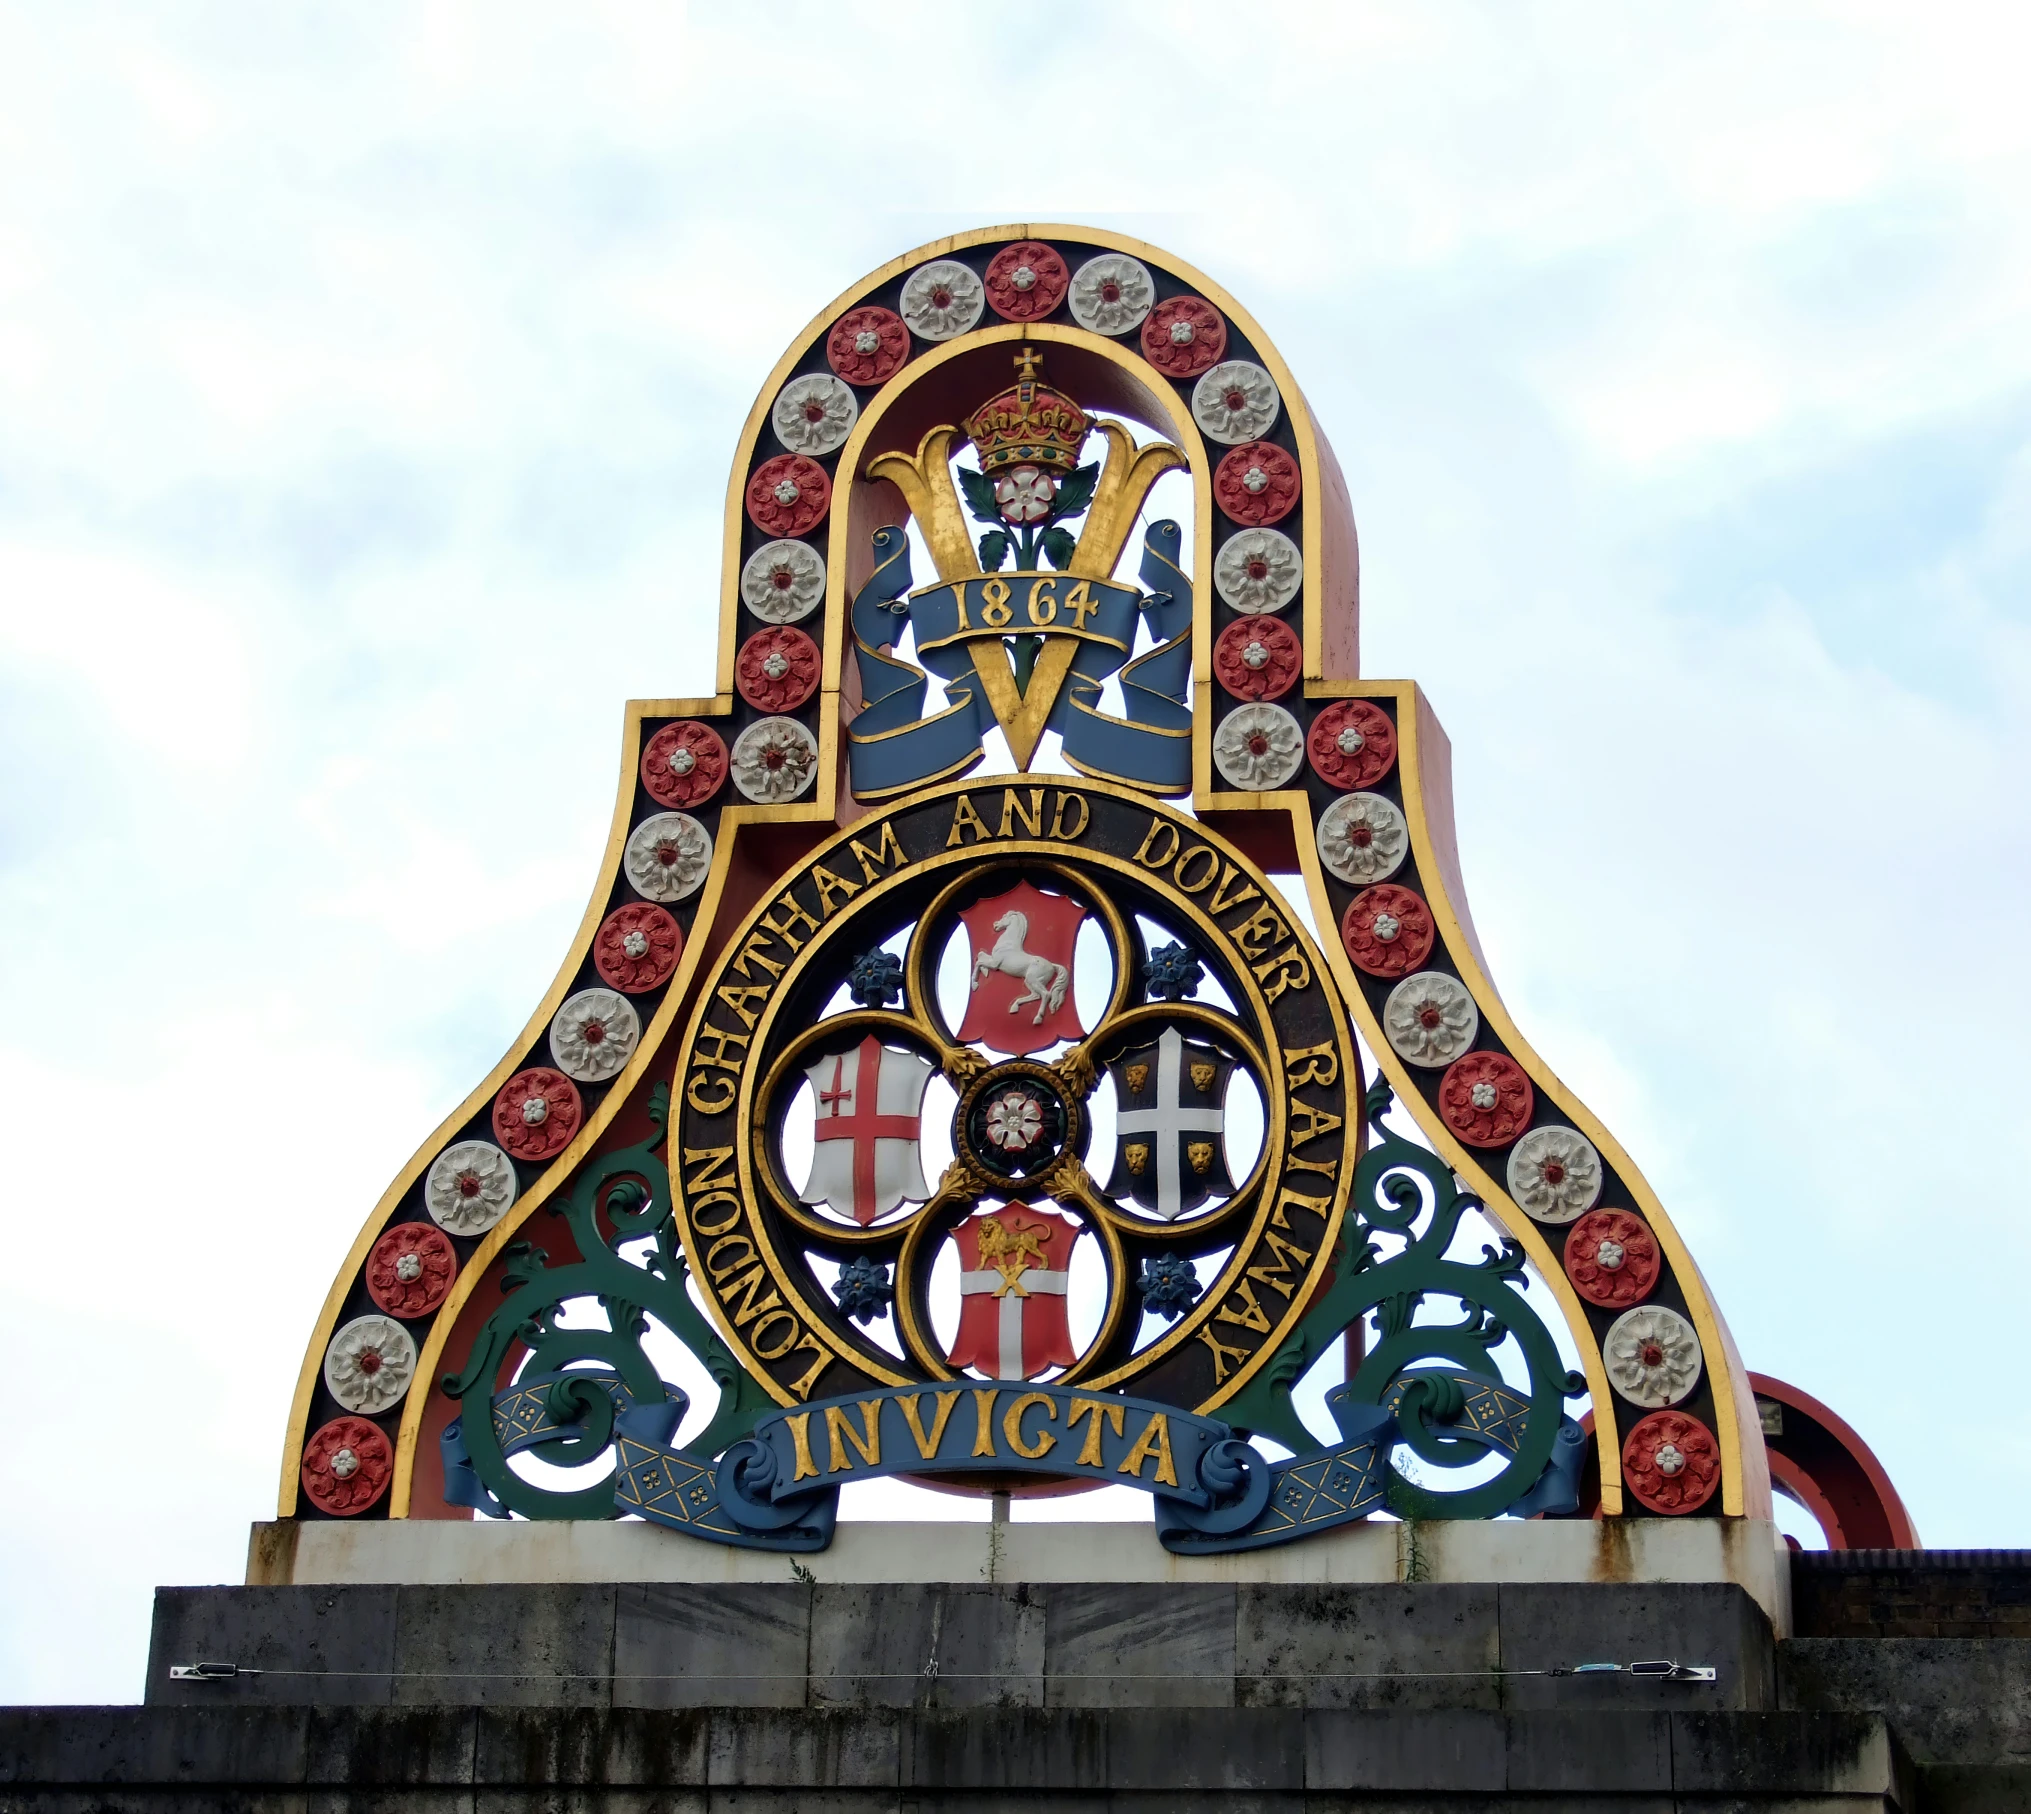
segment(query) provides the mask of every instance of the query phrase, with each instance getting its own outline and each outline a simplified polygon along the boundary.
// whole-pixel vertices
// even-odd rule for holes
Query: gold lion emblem
[[[1150,1155],[1150,1148],[1147,1143],[1135,1142],[1127,1145],[1124,1150],[1124,1159],[1128,1169],[1134,1175],[1140,1177],[1146,1171]]]
[[[1204,1175],[1210,1171],[1214,1156],[1214,1148],[1210,1142],[1192,1142],[1187,1145],[1187,1158],[1195,1174]]]
[[[1003,1282],[993,1295],[998,1298],[1007,1296],[1011,1290],[1019,1297],[1029,1296],[1020,1275],[1032,1265],[1040,1269],[1046,1268],[1041,1233],[1035,1229],[1010,1229],[997,1219],[989,1218],[981,1223],[977,1231],[978,1260],[982,1269],[991,1268],[1001,1274]]]
[[[1190,1076],[1194,1087],[1203,1093],[1210,1089],[1216,1074],[1216,1067],[1213,1063],[1195,1062],[1190,1067]]]
[[[1124,1074],[1131,1092],[1139,1095],[1146,1089],[1150,1066],[1146,1063],[1137,1063],[1126,1066]]]

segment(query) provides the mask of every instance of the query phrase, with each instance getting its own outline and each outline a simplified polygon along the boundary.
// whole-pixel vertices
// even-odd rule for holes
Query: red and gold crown
[[[1043,358],[1027,346],[1016,356],[1017,382],[982,405],[967,421],[966,430],[978,452],[980,470],[987,474],[1016,465],[1033,464],[1068,474],[1076,468],[1089,425],[1085,412],[1070,398],[1037,378]]]

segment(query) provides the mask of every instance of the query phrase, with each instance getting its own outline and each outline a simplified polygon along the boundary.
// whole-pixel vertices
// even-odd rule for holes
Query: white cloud
[[[755,390],[788,338],[861,271],[935,234],[1003,218],[1081,217],[1149,237],[1209,270],[1267,325],[1335,439],[1362,518],[1367,667],[1422,679],[1451,732],[1475,915],[1518,1021],[1635,1153],[1695,1242],[1749,1360],[1830,1400],[1877,1444],[1934,1542],[2010,1542],[2025,1472],[1983,1391],[2009,1369],[2009,1263],[2027,1244],[2003,1155],[2023,1121],[2026,661],[2031,121],[2017,94],[2027,27],[1998,8],[1706,8],[1697,18],[1552,7],[1234,9],[1172,3],[973,16],[908,4],[738,10],[431,6],[411,16],[204,8],[149,25],[87,7],[18,12],[0,27],[0,161],[23,173],[0,197],[0,1086],[12,1134],[2,1361],[23,1389],[6,1466],[0,1697],[109,1698],[138,1691],[149,1586],[237,1572],[245,1522],[270,1510],[283,1412],[315,1303],[383,1182],[516,1033],[577,921],[606,830],[621,700],[709,687],[725,463]],[[79,1469],[88,1415],[146,1426],[163,1468],[108,1490]],[[1010,82],[1064,102],[1025,147],[1000,100]],[[1963,1393],[1939,1395],[1937,1320],[1951,1315]]]

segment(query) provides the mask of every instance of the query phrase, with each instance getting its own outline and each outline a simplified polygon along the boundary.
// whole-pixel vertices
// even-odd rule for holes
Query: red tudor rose
[[[301,1466],[301,1478],[305,1493],[319,1510],[337,1517],[353,1516],[373,1506],[389,1488],[393,1471],[393,1448],[379,1426],[359,1416],[341,1416],[320,1427],[305,1444]]]
[[[1061,256],[1041,242],[1018,242],[999,251],[987,266],[983,280],[988,304],[1004,319],[1024,322],[1040,320],[1052,314],[1063,301],[1069,286],[1069,272]]]
[[[885,383],[909,358],[910,333],[900,317],[888,309],[871,306],[848,311],[833,327],[827,339],[827,359],[835,373],[850,384],[867,387]]]
[[[1402,977],[1422,968],[1434,944],[1435,926],[1426,903],[1414,890],[1394,884],[1378,884],[1359,893],[1350,905],[1342,921],[1343,940],[1352,962],[1367,974],[1387,978]]]
[[[1450,1066],[1439,1083],[1438,1099],[1441,1116],[1457,1137],[1470,1146],[1489,1148],[1504,1146],[1518,1138],[1529,1125],[1534,1106],[1534,1091],[1522,1068],[1504,1054],[1472,1051]]]
[[[759,710],[771,714],[792,711],[804,704],[816,689],[820,678],[820,656],[814,641],[801,630],[787,625],[760,630],[742,645],[736,664],[736,686],[742,698]]]
[[[1216,641],[1213,660],[1215,676],[1230,693],[1247,700],[1267,700],[1281,697],[1296,683],[1302,668],[1302,648],[1298,638],[1288,625],[1274,617],[1256,616],[1239,619],[1224,630]]]
[[[513,1157],[530,1162],[546,1161],[562,1151],[577,1132],[583,1117],[583,1102],[575,1085],[560,1071],[539,1067],[518,1073],[503,1086],[493,1105],[491,1120],[498,1143]]]
[[[392,1316],[408,1319],[429,1316],[445,1301],[458,1270],[458,1256],[448,1235],[428,1221],[404,1223],[386,1231],[371,1251],[364,1271],[368,1291],[375,1304]]]
[[[1714,1436],[1701,1420],[1679,1411],[1663,1410],[1641,1419],[1629,1433],[1622,1450],[1623,1479],[1637,1500],[1647,1509],[1667,1516],[1694,1511],[1709,1499],[1720,1482],[1720,1460]]]
[[[603,923],[594,939],[593,954],[597,973],[608,986],[624,993],[639,993],[659,987],[674,973],[684,943],[678,922],[662,907],[648,903],[634,903],[617,908]]]
[[[1223,318],[1211,305],[1196,297],[1180,296],[1158,303],[1144,322],[1141,332],[1142,351],[1152,364],[1174,379],[1195,378],[1219,362],[1226,347],[1227,328]]]
[[[652,736],[644,749],[641,768],[644,785],[655,800],[667,808],[690,808],[710,799],[725,782],[728,766],[726,745],[715,731],[699,721],[685,720],[664,726]]]
[[[792,538],[804,535],[822,520],[829,510],[831,483],[822,466],[806,456],[786,453],[767,460],[752,473],[745,494],[748,514],[757,527],[772,538]]]
[[[1345,790],[1370,788],[1387,773],[1396,760],[1397,746],[1394,728],[1384,712],[1365,700],[1348,699],[1326,707],[1312,723],[1306,747],[1313,768],[1334,787]]]
[[[1290,453],[1268,441],[1255,441],[1233,449],[1224,456],[1215,472],[1214,493],[1221,509],[1236,522],[1251,526],[1266,526],[1279,522],[1298,505],[1301,486],[1299,466]]]
[[[1644,1301],[1654,1289],[1661,1269],[1661,1257],[1654,1237],[1639,1218],[1623,1210],[1606,1209],[1589,1212],[1572,1225],[1564,1249],[1564,1265],[1578,1293],[1589,1302],[1606,1308],[1623,1309]]]

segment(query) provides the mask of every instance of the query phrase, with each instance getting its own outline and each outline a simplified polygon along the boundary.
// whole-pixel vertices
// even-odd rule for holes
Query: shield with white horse
[[[959,914],[971,942],[968,1003],[957,1037],[964,1042],[978,1041],[998,1052],[1018,1057],[1085,1036],[1073,997],[1074,944],[1087,912],[1077,902],[1022,882],[1000,895],[983,900]]]

